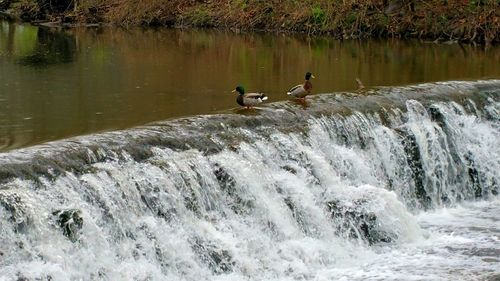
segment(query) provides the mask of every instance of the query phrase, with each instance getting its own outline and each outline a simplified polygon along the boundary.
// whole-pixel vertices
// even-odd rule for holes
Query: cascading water
[[[500,81],[438,83],[396,88],[382,88],[363,95],[345,93],[316,96],[306,109],[292,103],[276,103],[260,109],[256,115],[224,114],[175,120],[135,129],[77,138],[0,154],[0,280],[452,280],[485,280],[500,276],[499,220],[500,202],[497,196],[500,189]]]

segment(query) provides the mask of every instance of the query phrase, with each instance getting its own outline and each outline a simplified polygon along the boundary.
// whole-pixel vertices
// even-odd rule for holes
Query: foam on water
[[[454,208],[446,208],[435,211],[426,212],[416,216],[418,223],[426,233],[426,238],[414,243],[409,243],[395,247],[380,247],[372,250],[375,252],[371,260],[349,268],[339,268],[323,271],[317,280],[497,280],[500,275],[500,221],[498,215],[500,211],[500,200],[496,198],[489,201],[466,203]]]

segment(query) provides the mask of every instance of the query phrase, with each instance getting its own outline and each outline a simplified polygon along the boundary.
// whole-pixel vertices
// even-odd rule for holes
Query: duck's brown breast
[[[312,89],[312,83],[308,80],[307,80],[304,85],[304,89],[309,93]]]
[[[239,105],[244,106],[245,106],[243,100],[243,95],[238,95],[237,99],[236,100]]]

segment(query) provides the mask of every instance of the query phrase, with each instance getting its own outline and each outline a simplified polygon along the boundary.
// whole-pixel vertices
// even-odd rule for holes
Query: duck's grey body
[[[237,103],[242,106],[245,106],[249,107],[254,106],[260,103],[261,103],[268,98],[265,94],[261,93],[247,93],[245,94],[239,94],[237,98]]]
[[[307,81],[303,84],[295,86],[288,91],[287,94],[297,98],[303,98],[310,94],[311,92],[312,87],[312,83],[309,81]]]
[[[310,72],[306,72],[305,80],[304,84],[302,84],[292,87],[287,93],[287,94],[296,98],[304,98],[311,93],[312,87],[312,83],[310,82],[310,78],[314,78],[314,77]]]
[[[265,94],[261,93],[245,93],[245,90],[243,86],[237,86],[235,90],[231,91],[233,92],[237,92],[238,94],[236,101],[239,105],[249,108],[258,104],[261,103],[268,98]]]

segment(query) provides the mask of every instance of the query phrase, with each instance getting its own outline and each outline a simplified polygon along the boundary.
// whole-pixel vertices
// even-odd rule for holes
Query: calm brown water
[[[126,128],[154,121],[183,116],[212,113],[237,107],[232,89],[238,84],[244,85],[248,91],[262,91],[268,93],[270,102],[287,99],[285,93],[288,88],[301,82],[306,71],[312,71],[317,78],[313,81],[315,93],[356,90],[355,78],[359,77],[366,86],[386,86],[445,80],[464,80],[500,77],[500,47],[492,48],[486,51],[471,46],[445,45],[404,41],[337,41],[327,38],[309,38],[302,36],[247,34],[240,35],[228,32],[190,30],[152,29],[123,30],[114,28],[54,30],[0,21],[0,152],[66,137],[109,130]]]

